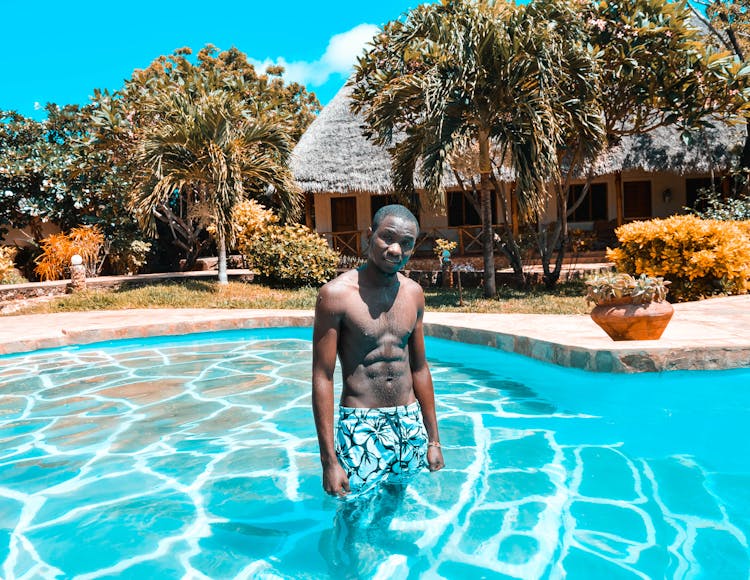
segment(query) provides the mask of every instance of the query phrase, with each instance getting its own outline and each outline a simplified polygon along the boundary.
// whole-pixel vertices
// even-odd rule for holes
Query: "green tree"
[[[216,91],[228,93],[237,98],[248,116],[276,126],[286,134],[291,145],[297,141],[320,108],[317,98],[296,83],[285,84],[280,76],[284,69],[277,67],[269,69],[266,74],[258,74],[243,53],[234,48],[221,52],[209,44],[192,59],[191,50],[186,48],[175,51],[172,55],[159,57],[145,69],[135,71],[122,89],[113,94],[97,91],[94,98],[96,108],[92,118],[95,129],[92,145],[109,159],[109,165],[119,168],[122,189],[127,196],[139,195],[138,190],[143,187],[150,191],[147,181],[133,181],[132,177],[139,174],[138,153],[146,136],[159,121],[157,116],[162,114],[156,95],[179,92],[186,99],[200,100],[200,95]],[[194,203],[177,194],[165,200],[154,217],[161,222],[160,230],[172,238],[175,245],[185,253],[188,269],[197,258],[206,244],[205,222],[197,218]],[[244,182],[245,194],[275,208],[284,219],[294,220],[300,211],[301,197],[290,188],[269,190],[264,180]]]
[[[734,57],[736,67],[741,67],[743,71],[748,70],[748,58],[750,54],[750,3],[746,0],[691,0],[690,5],[694,14],[711,32],[709,39],[716,46],[730,52]],[[747,82],[743,75],[738,75],[740,82],[729,88],[729,95],[733,102],[730,109],[741,117],[745,124],[745,139],[738,165],[735,169],[735,187],[741,195],[748,196],[748,174],[750,174],[750,126],[748,122],[748,105]]]
[[[586,132],[585,143],[576,149],[576,154],[590,155],[589,139],[601,135],[600,117],[593,98],[596,86],[591,59],[584,44],[563,27],[550,25],[548,14],[570,12],[564,4],[547,2],[542,9],[485,1],[459,0],[421,6],[407,14],[405,20],[388,23],[366,56],[358,62],[353,95],[355,111],[362,112],[377,142],[392,145],[395,190],[414,198],[414,175],[420,163],[421,180],[434,205],[440,204],[443,176],[450,158],[469,150],[477,152],[479,206],[481,211],[485,296],[495,296],[494,237],[491,205],[493,166],[507,166],[512,170],[520,213],[529,220],[542,214],[549,194],[547,184],[560,182],[559,152],[576,126]],[[518,245],[511,240],[502,247],[518,254]],[[570,101],[583,95],[584,105]],[[512,262],[520,275],[520,259]],[[576,22],[571,13],[568,21]]]
[[[576,151],[581,145],[594,147],[589,152],[616,144],[625,136],[646,133],[662,126],[675,125],[683,129],[683,139],[690,141],[695,131],[720,118],[731,121],[743,106],[747,74],[731,54],[706,45],[700,32],[694,25],[689,8],[684,4],[658,0],[611,0],[607,2],[589,1],[569,3],[576,6],[575,21],[570,21],[570,11],[548,10],[549,17],[567,30],[577,29],[580,23],[596,63],[600,109],[604,125],[602,143],[578,138],[582,133],[571,124],[560,151],[563,166],[567,168],[565,179],[557,187],[557,221],[551,231],[538,228],[538,241],[546,285],[551,286],[558,281],[567,240],[567,219],[587,195],[588,187],[583,187],[583,194],[568,206],[570,177],[585,175],[589,185],[592,155],[576,155]],[[553,270],[549,264],[554,249],[557,253],[557,261]],[[573,98],[565,102],[585,104],[585,99]]]
[[[675,124],[687,130],[705,126],[714,114],[730,116],[736,112],[732,107],[731,90],[744,88],[742,68],[731,53],[717,50],[705,44],[705,38],[694,24],[692,12],[686,4],[664,0],[614,0],[607,2],[591,2],[583,14],[592,46],[597,55],[601,78],[602,102],[608,140],[615,141],[625,135],[641,134],[662,126]]]
[[[11,112],[0,113],[0,219],[0,228],[31,226],[32,236],[37,244],[41,240],[43,222],[52,222],[65,230],[81,225],[98,225],[105,236],[105,250],[110,271],[120,273],[134,242],[143,242],[137,222],[123,204],[120,191],[108,186],[118,169],[92,160],[92,153],[86,146],[90,132],[90,107],[69,106],[61,107],[50,103],[46,108],[47,118],[42,121],[36,121]]]
[[[133,208],[142,224],[153,231],[154,219],[176,194],[187,204],[188,216],[215,231],[219,261],[219,283],[227,284],[226,246],[235,242],[231,210],[246,197],[247,184],[262,184],[286,195],[286,199],[292,199],[298,194],[286,163],[291,150],[286,134],[272,122],[259,120],[253,116],[237,93],[219,90],[195,90],[188,94],[161,90],[154,93],[149,104],[153,124],[145,130],[138,157],[143,168],[138,177],[140,184],[132,200]]]
[[[1,111],[0,116],[0,234],[7,233],[9,228],[22,228],[32,223],[40,236],[41,220],[45,218],[43,206],[38,201],[40,197],[63,198],[65,189],[51,179],[55,172],[49,163],[53,158],[46,137],[45,124],[23,116],[13,111]]]

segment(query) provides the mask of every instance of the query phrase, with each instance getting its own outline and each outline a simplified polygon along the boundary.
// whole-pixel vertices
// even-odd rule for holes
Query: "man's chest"
[[[349,340],[355,340],[376,343],[387,337],[398,342],[406,343],[411,335],[417,322],[417,311],[415,307],[408,305],[393,304],[389,309],[378,310],[370,308],[355,308],[347,312],[343,320],[343,335]]]

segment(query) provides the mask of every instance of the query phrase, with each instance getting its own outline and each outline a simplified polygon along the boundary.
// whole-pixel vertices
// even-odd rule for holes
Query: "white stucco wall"
[[[21,229],[11,229],[6,236],[0,239],[0,245],[7,245],[12,246],[16,245],[20,247],[30,245],[29,238],[31,235],[31,231],[29,227]],[[42,237],[45,237],[51,234],[58,233],[62,230],[56,225],[51,223],[44,223],[42,226]]]

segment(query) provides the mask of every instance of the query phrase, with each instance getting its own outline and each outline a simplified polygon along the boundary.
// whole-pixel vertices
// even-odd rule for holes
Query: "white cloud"
[[[312,62],[304,61],[287,62],[282,56],[274,61],[268,58],[263,61],[249,59],[257,68],[264,69],[272,65],[279,65],[284,67],[285,71],[283,76],[286,81],[312,86],[322,86],[332,74],[348,75],[356,61],[357,57],[361,55],[367,44],[379,30],[377,26],[370,24],[361,24],[346,32],[334,35],[329,41],[325,52],[320,59]]]
[[[321,61],[329,65],[332,72],[345,73],[349,72],[356,61],[356,57],[362,53],[366,45],[375,35],[379,29],[377,26],[370,24],[361,24],[347,32],[335,35],[330,40]]]

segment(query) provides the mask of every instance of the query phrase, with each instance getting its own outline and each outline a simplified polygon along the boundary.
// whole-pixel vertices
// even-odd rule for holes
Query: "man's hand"
[[[336,462],[323,468],[323,488],[329,495],[340,496],[346,495],[350,492],[349,479],[341,465]]]
[[[440,447],[434,446],[428,446],[427,457],[428,467],[431,472],[438,471],[444,467],[444,461],[442,451]]]

